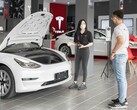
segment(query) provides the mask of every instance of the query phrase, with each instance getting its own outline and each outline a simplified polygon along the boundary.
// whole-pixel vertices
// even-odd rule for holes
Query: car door
[[[103,34],[97,31],[94,31],[94,55],[97,56],[107,56],[107,45],[106,38],[105,34]]]

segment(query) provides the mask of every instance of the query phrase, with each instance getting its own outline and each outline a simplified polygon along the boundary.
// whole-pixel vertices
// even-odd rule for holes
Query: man
[[[114,29],[114,31],[112,35],[112,42],[111,47],[112,45],[112,51],[110,57],[110,59],[112,62],[113,67],[115,76],[116,78],[118,89],[118,97],[119,98],[111,100],[114,102],[112,104],[108,104],[110,108],[126,108],[128,103],[127,102],[126,98],[127,92],[127,88],[126,71],[126,64],[128,57],[127,48],[129,44],[129,33],[127,28],[123,22],[123,14],[122,10],[117,10],[113,12],[112,17],[112,19],[113,23],[117,26]]]

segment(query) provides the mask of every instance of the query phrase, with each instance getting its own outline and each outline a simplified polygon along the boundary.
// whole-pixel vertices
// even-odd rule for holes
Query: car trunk
[[[48,55],[45,51],[45,53],[42,52],[38,54],[37,53],[35,54],[27,54],[26,57],[37,62],[44,64],[50,64],[59,63],[64,61],[62,57],[54,53],[48,53]]]
[[[43,49],[39,48],[40,49],[24,50],[26,51],[22,50],[23,51],[19,50],[21,51],[17,50],[15,50],[8,52],[5,53],[9,53],[25,57],[40,63],[45,64],[52,64],[59,63],[65,61],[65,60],[62,56],[55,52],[47,49]]]

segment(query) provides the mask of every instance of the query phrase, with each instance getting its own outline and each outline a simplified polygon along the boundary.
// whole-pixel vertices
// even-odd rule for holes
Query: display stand
[[[109,58],[111,50],[111,27],[107,27],[106,30],[106,35],[107,49],[107,58],[108,56],[106,64],[101,75],[102,78],[103,74],[106,78],[108,78],[110,74],[109,73],[110,70],[113,70],[111,62]]]
[[[108,55],[107,61],[104,68],[102,73],[101,76],[102,78],[103,74],[107,79],[109,77],[111,69],[112,70],[113,70],[111,62],[109,58],[110,54],[110,41],[107,41],[107,57]]]

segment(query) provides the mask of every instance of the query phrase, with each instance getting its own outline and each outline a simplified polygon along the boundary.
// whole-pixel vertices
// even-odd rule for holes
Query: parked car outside
[[[55,44],[55,49],[56,49],[63,52],[64,53],[68,56],[73,55],[75,55],[75,46],[68,46],[67,43],[69,42],[73,42],[74,40],[75,30],[71,30],[73,31],[69,31],[59,36],[57,36]],[[103,29],[95,29],[94,32],[93,36],[94,40],[93,39],[94,43],[94,55],[97,56],[107,56],[107,44],[105,30]]]
[[[66,58],[65,54],[59,51],[48,48],[42,46],[43,40],[45,35],[53,16],[51,13],[47,12],[37,12],[32,14],[23,20],[16,26],[10,32],[6,37],[0,46],[0,98],[8,98],[13,97],[16,93],[29,92],[35,91],[63,84],[70,80],[72,78],[71,73],[71,65],[70,61]]]

